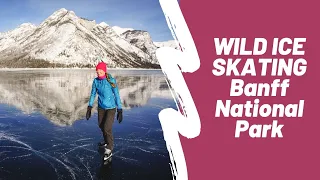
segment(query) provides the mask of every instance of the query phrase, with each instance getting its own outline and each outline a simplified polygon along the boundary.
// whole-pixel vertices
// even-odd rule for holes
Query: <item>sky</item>
[[[38,25],[56,11],[62,8],[69,10],[74,11],[76,15],[90,20],[94,20],[98,23],[104,22],[111,26],[118,26],[124,28],[132,28],[138,30],[144,30],[150,33],[152,40],[157,42],[162,41],[173,40],[173,38],[158,0],[0,0],[0,32],[5,32],[16,28],[23,23],[30,23]]]

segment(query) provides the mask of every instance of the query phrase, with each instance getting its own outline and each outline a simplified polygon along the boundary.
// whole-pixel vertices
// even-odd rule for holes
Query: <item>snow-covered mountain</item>
[[[130,28],[122,28],[118,26],[113,26],[112,28],[116,33],[116,34],[120,36],[121,34],[129,30],[130,30],[130,31],[135,29]]]
[[[144,52],[150,55],[152,60],[151,63],[156,64],[158,63],[156,57],[156,51],[157,47],[156,46],[152,40],[150,35],[147,31],[135,30],[128,30],[124,32],[120,35],[120,36],[128,41],[135,46],[140,49]]]
[[[91,89],[92,81],[95,76],[94,71],[78,70],[67,71],[63,70],[58,70],[50,71],[21,71],[17,72],[13,71],[0,71],[0,103],[8,104],[13,106],[28,114],[35,112],[39,112],[53,123],[60,126],[71,125],[77,120],[84,119],[86,112]],[[116,72],[112,74],[117,80],[122,103],[124,109],[128,109],[141,106],[147,103],[150,98],[157,97],[171,99],[172,96],[164,78],[163,74],[147,75],[132,74],[128,75]],[[97,100],[96,102],[95,100],[93,113],[96,113]]]
[[[24,23],[14,30],[0,34],[0,67],[93,67],[98,61],[97,57],[101,57],[107,61],[109,67],[120,67],[124,68],[128,67],[141,68],[155,68],[159,64],[155,55],[155,51],[158,47],[153,42],[149,33],[141,30],[135,30],[131,28],[121,28],[117,26],[110,27],[106,22],[97,23],[93,20],[89,20],[79,17],[72,11],[71,12],[63,8],[53,13],[38,26],[28,23]]]
[[[179,49],[179,45],[178,47],[175,41],[176,40],[168,40],[170,41],[160,42],[154,42],[154,43],[157,48],[164,47],[171,47],[177,49]]]

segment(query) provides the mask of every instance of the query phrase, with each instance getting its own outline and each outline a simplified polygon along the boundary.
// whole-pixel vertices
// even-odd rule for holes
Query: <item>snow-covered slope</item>
[[[93,78],[95,77],[95,73],[89,73],[83,70],[74,70],[70,72],[55,70],[56,71],[30,72],[19,72],[9,71],[11,72],[0,71],[0,103],[3,103],[11,105],[21,110],[27,114],[38,111],[54,124],[63,126],[72,124],[77,120],[84,119],[85,116]],[[136,107],[146,104],[149,99],[153,97],[172,98],[170,91],[163,76],[155,75],[151,76],[129,75],[113,75],[117,80],[122,102],[124,109]],[[96,110],[97,103],[95,100],[94,109]]]
[[[135,30],[128,30],[121,34],[121,37],[125,39],[129,42],[143,51],[148,54],[151,55],[152,59],[151,63],[157,63],[156,57],[155,53],[157,48],[153,42],[151,37],[149,33],[147,31]]]
[[[130,28],[122,28],[118,26],[114,26],[112,27],[113,29],[116,33],[116,34],[120,36],[121,34],[129,30],[130,30],[130,31],[135,29]]]
[[[154,68],[158,62],[154,54],[156,47],[152,41],[150,35],[146,32],[129,29],[125,29],[118,27],[110,27],[107,23],[103,22],[98,24],[93,20],[93,21],[78,17],[74,12],[63,8],[53,13],[38,26],[27,23],[23,24],[18,28],[8,32],[0,34],[0,67],[53,67],[63,67],[67,66],[72,67],[90,67],[96,65],[98,56],[107,59],[108,67],[119,67]]]
[[[11,31],[3,33],[0,34],[0,52],[5,49],[7,48],[11,48],[9,47],[17,42],[18,42],[23,38],[30,35],[36,28],[36,26],[30,23],[26,23],[22,24],[17,28]]]
[[[177,49],[178,49],[178,47],[175,41],[176,40],[168,40],[170,41],[160,42],[154,42],[155,46],[159,48],[162,47],[171,47]]]

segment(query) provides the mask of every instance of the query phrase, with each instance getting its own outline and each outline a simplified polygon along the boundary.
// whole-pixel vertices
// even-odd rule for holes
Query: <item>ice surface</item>
[[[93,114],[89,121],[84,119],[88,97],[90,90],[90,82],[94,76],[94,71],[84,70],[64,71],[66,70],[50,71],[46,70],[40,71],[27,71],[0,71],[0,90],[5,93],[0,95],[0,174],[3,179],[32,179],[36,177],[40,179],[98,179],[103,176],[108,179],[172,179],[169,162],[169,157],[158,118],[161,107],[174,105],[173,99],[168,97],[170,93],[153,96],[154,91],[164,92],[169,90],[163,85],[164,77],[160,73],[145,71],[115,71],[111,72],[118,80],[123,100],[127,99],[132,106],[124,110],[124,119],[121,124],[115,123],[113,127],[115,146],[112,166],[108,168],[102,166],[97,144],[102,140],[101,132],[97,125],[97,113]]]

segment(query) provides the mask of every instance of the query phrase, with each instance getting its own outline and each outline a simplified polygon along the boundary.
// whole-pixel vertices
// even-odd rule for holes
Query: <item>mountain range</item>
[[[24,23],[15,29],[7,32],[0,33],[0,68],[35,68],[70,67],[93,67],[101,60],[107,63],[109,68],[160,68],[155,53],[158,47],[166,46],[178,48],[174,40],[163,42],[154,42],[148,32],[143,30],[137,30],[130,28],[123,28],[116,26],[109,26],[106,22],[97,23],[93,20],[89,20],[85,18],[79,17],[72,11],[63,8],[56,11],[37,26],[30,23]]]

